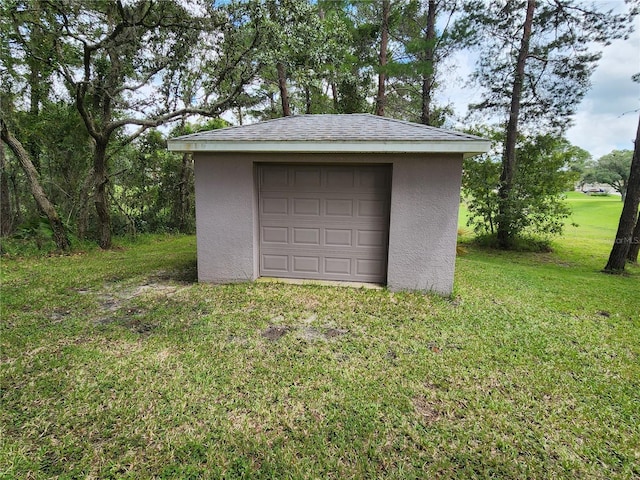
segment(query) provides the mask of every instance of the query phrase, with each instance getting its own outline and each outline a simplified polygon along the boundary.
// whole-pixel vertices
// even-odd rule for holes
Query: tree
[[[570,213],[569,207],[564,200],[564,193],[573,186],[578,174],[568,168],[584,151],[573,146],[563,138],[550,135],[540,135],[533,137],[519,137],[516,147],[516,152],[520,160],[519,167],[514,176],[512,194],[509,200],[514,203],[510,207],[525,213],[512,223],[513,237],[534,236],[545,240],[562,232],[564,221]],[[492,153],[466,159],[464,163],[462,186],[470,215],[468,224],[472,226],[477,234],[492,234],[497,233],[500,204],[499,192],[502,151],[504,143],[504,132],[497,130],[480,132],[483,136],[494,139],[494,148]]]
[[[260,87],[255,95],[262,103],[252,113],[261,119],[292,115],[298,111],[307,114],[333,111],[335,104],[327,94],[332,85],[335,92],[337,72],[345,66],[345,56],[350,42],[340,5],[304,0],[269,0],[265,5],[263,17],[261,23],[266,39],[258,56],[261,68],[258,79]]]
[[[636,220],[634,229],[633,229],[631,242],[627,256],[627,261],[634,263],[638,263],[638,256],[640,252],[640,211]]]
[[[165,134],[158,129],[150,129],[118,152],[114,157],[113,166],[117,174],[112,175],[113,185],[111,192],[111,198],[118,211],[113,214],[114,231],[135,234],[141,232],[168,231],[177,231],[183,233],[193,233],[195,225],[193,170],[193,159],[190,153],[178,154],[167,151]],[[170,137],[221,128],[229,125],[226,121],[219,119],[212,119],[206,122],[190,123],[182,122],[169,132]]]
[[[637,222],[638,212],[638,208],[640,204],[640,119],[639,119],[631,165],[628,180],[626,195],[614,243],[607,263],[603,271],[607,273],[619,274],[624,272],[628,254],[632,244],[634,243],[634,230]]]
[[[628,150],[615,150],[610,153],[603,156],[598,160],[593,172],[592,177],[595,182],[609,184],[620,194],[624,203],[628,186],[630,168],[634,151]]]
[[[21,165],[27,178],[31,192],[36,202],[38,207],[47,218],[51,227],[56,245],[59,249],[65,251],[70,249],[70,243],[64,226],[58,215],[54,206],[49,200],[41,185],[40,177],[28,153],[24,147],[9,129],[3,114],[0,118],[0,139],[7,144]]]
[[[384,116],[384,110],[386,102],[386,96],[385,87],[387,62],[390,24],[391,6],[390,0],[382,0],[382,7],[380,23],[380,39],[378,71],[378,88],[376,98],[376,105],[375,114],[379,116]]]
[[[378,36],[379,26],[375,12],[371,13],[371,3],[351,1],[346,1],[344,5],[334,4],[341,9],[336,12],[348,30],[349,46],[342,64],[336,71],[336,75],[332,82],[332,94],[335,104],[334,108],[336,112],[346,114],[353,113],[372,112],[369,100],[373,83],[374,66],[379,61],[376,46]]]
[[[452,0],[433,0],[423,1],[413,0],[403,4],[401,13],[402,19],[398,24],[396,39],[400,46],[396,61],[390,74],[394,77],[391,89],[399,98],[396,107],[393,111],[394,116],[438,127],[444,124],[446,117],[454,113],[449,105],[439,105],[436,99],[436,94],[447,59],[463,44],[457,36],[459,32],[454,31],[452,20],[459,8],[459,2]]]
[[[283,57],[279,56],[276,60],[276,68],[278,84],[282,109],[282,116],[291,116],[291,112],[287,82],[286,71]],[[283,26],[285,28],[290,27],[295,23],[288,20],[278,19],[278,13],[285,15],[291,12],[294,2],[286,2],[287,4],[282,4],[278,5],[275,0],[270,0],[268,4],[269,17],[273,25]],[[278,50],[282,50],[283,44],[291,37],[287,36],[277,36],[277,33],[273,38],[277,42]]]
[[[495,114],[504,120],[505,140],[498,196],[499,212],[496,219],[498,243],[501,248],[509,248],[513,243],[517,230],[516,226],[524,212],[517,209],[519,202],[513,200],[514,180],[519,163],[516,153],[516,145],[520,131],[525,127],[535,128],[539,131],[560,134],[570,125],[570,118],[589,87],[589,79],[601,54],[592,50],[594,44],[606,44],[613,39],[625,37],[630,30],[632,17],[637,13],[635,9],[625,14],[616,15],[611,11],[600,11],[596,5],[584,5],[574,0],[514,0],[506,2],[469,1],[464,6],[465,14],[458,25],[458,29],[469,33],[466,39],[468,45],[479,45],[481,56],[474,78],[484,89],[483,100],[470,108]]]
[[[254,76],[255,66],[248,57],[255,49],[260,37],[255,15],[257,4],[229,4],[225,11],[215,9],[207,3],[187,9],[178,1],[155,2],[148,0],[91,3],[84,5],[70,0],[58,2],[35,2],[44,7],[34,12],[16,2],[12,18],[15,40],[26,57],[49,66],[64,81],[94,145],[92,164],[95,207],[99,226],[99,245],[105,249],[111,246],[111,226],[109,204],[109,149],[116,136],[122,144],[130,142],[147,129],[190,114],[215,116],[229,108]],[[37,27],[48,34],[47,42],[54,46],[47,57],[32,48],[30,39]],[[128,125],[138,127],[133,133],[115,135]]]
[[[5,237],[9,235],[13,232],[13,217],[10,199],[10,192],[7,175],[6,167],[4,146],[3,142],[0,142],[0,237]]]

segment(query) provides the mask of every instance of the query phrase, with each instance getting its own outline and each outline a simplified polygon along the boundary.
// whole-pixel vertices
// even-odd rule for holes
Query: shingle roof
[[[446,147],[443,151],[474,152],[486,151],[489,147],[488,141],[479,137],[458,132],[367,114],[317,114],[285,117],[253,124],[208,131],[179,137],[169,140],[169,150],[179,151],[358,151],[442,151],[438,146]],[[465,149],[464,145],[472,149]]]

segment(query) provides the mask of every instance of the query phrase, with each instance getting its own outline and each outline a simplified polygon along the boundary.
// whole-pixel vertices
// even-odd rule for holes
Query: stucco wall
[[[194,160],[195,172],[197,251],[198,267],[198,277],[200,281],[220,283],[248,281],[257,278],[255,243],[254,221],[256,214],[256,200],[254,184],[253,165],[251,158],[216,155],[196,155]]]
[[[407,157],[394,161],[393,172],[388,269],[388,287],[392,290],[422,290],[448,294],[452,292],[454,278],[460,186],[462,166],[462,155],[436,155],[425,158]]]
[[[453,281],[462,159],[462,155],[406,154],[387,155],[383,154],[271,154],[209,153],[195,155],[195,168],[198,259],[198,276],[200,281],[221,283],[251,280],[258,277],[257,193],[254,176],[254,162],[365,163],[393,163],[388,274],[388,287],[393,290],[429,290],[444,294],[451,293]]]

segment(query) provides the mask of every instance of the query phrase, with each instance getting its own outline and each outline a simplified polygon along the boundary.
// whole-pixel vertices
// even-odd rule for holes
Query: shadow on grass
[[[187,284],[197,283],[198,278],[197,271],[197,263],[196,259],[190,259],[182,264],[176,266],[170,270],[161,270],[154,273],[150,278],[157,281],[172,282]]]

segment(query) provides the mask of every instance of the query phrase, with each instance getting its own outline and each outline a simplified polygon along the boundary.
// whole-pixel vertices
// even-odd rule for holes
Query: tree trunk
[[[89,195],[94,182],[95,175],[93,169],[90,169],[87,174],[80,190],[79,201],[77,230],[79,239],[84,240],[88,229],[89,217]]]
[[[627,261],[634,263],[638,263],[638,256],[640,252],[640,211],[637,218],[636,223],[632,235],[631,244],[627,256]]]
[[[70,243],[65,229],[53,205],[49,200],[40,183],[39,175],[30,158],[28,153],[23,146],[13,135],[9,130],[3,119],[0,119],[0,137],[9,147],[19,162],[24,171],[33,196],[39,209],[47,216],[52,229],[55,243],[60,250],[66,251],[70,249]]]
[[[107,185],[109,181],[106,166],[106,155],[107,141],[96,141],[96,145],[94,155],[94,166],[93,164],[95,189],[94,196],[94,202],[96,210],[98,222],[98,240],[99,246],[103,249],[108,249],[112,247],[111,226],[108,200]]]
[[[498,247],[505,249],[510,247],[513,237],[511,226],[513,213],[510,204],[514,175],[517,163],[516,154],[516,145],[518,133],[518,124],[522,91],[527,57],[529,53],[529,46],[535,8],[535,0],[528,0],[522,38],[517,60],[511,96],[510,110],[506,133],[499,190],[499,205],[497,231]]]
[[[604,269],[605,273],[623,273],[628,254],[631,246],[640,202],[640,119],[639,121],[636,136],[629,178],[627,184],[626,196],[621,215],[615,240],[607,263]]]
[[[276,65],[278,80],[278,84],[280,93],[283,116],[291,116],[290,104],[289,99],[288,91],[286,83],[286,74],[284,64],[279,61]]]
[[[332,80],[330,86],[331,86],[332,96],[333,103],[334,113],[338,113],[340,108],[338,98],[338,91],[337,86],[334,80]]]
[[[29,61],[29,68],[28,83],[29,85],[30,97],[29,120],[35,124],[37,122],[40,112],[40,101],[42,97],[42,89],[44,83],[37,65],[34,61]],[[35,135],[27,135],[25,143],[26,149],[36,170],[41,174],[41,166],[40,162],[41,150]]]
[[[19,187],[17,178],[16,171],[12,171],[10,177],[13,202],[14,221],[13,223],[15,227],[22,224],[24,220],[22,212],[22,206],[20,194],[21,190]]]
[[[311,96],[310,87],[306,84],[304,88],[305,100],[305,113],[307,114],[311,114],[311,109],[312,105],[311,100]]]
[[[9,184],[7,178],[5,158],[4,148],[4,144],[0,141],[0,237],[5,237],[9,235],[13,232],[13,217],[11,207]]]
[[[436,32],[435,28],[436,8],[436,0],[428,0],[427,23],[427,27],[425,39],[426,40],[425,61],[430,63],[430,70],[428,74],[423,75],[422,84],[422,100],[421,123],[425,125],[432,125],[431,110],[432,96],[432,92],[434,80],[434,68],[435,48]]]
[[[381,37],[379,57],[379,64],[378,87],[376,102],[376,109],[375,114],[379,116],[384,116],[384,112],[386,101],[386,94],[385,90],[386,74],[385,70],[387,63],[387,56],[389,33],[390,0],[383,0],[382,4]]]

